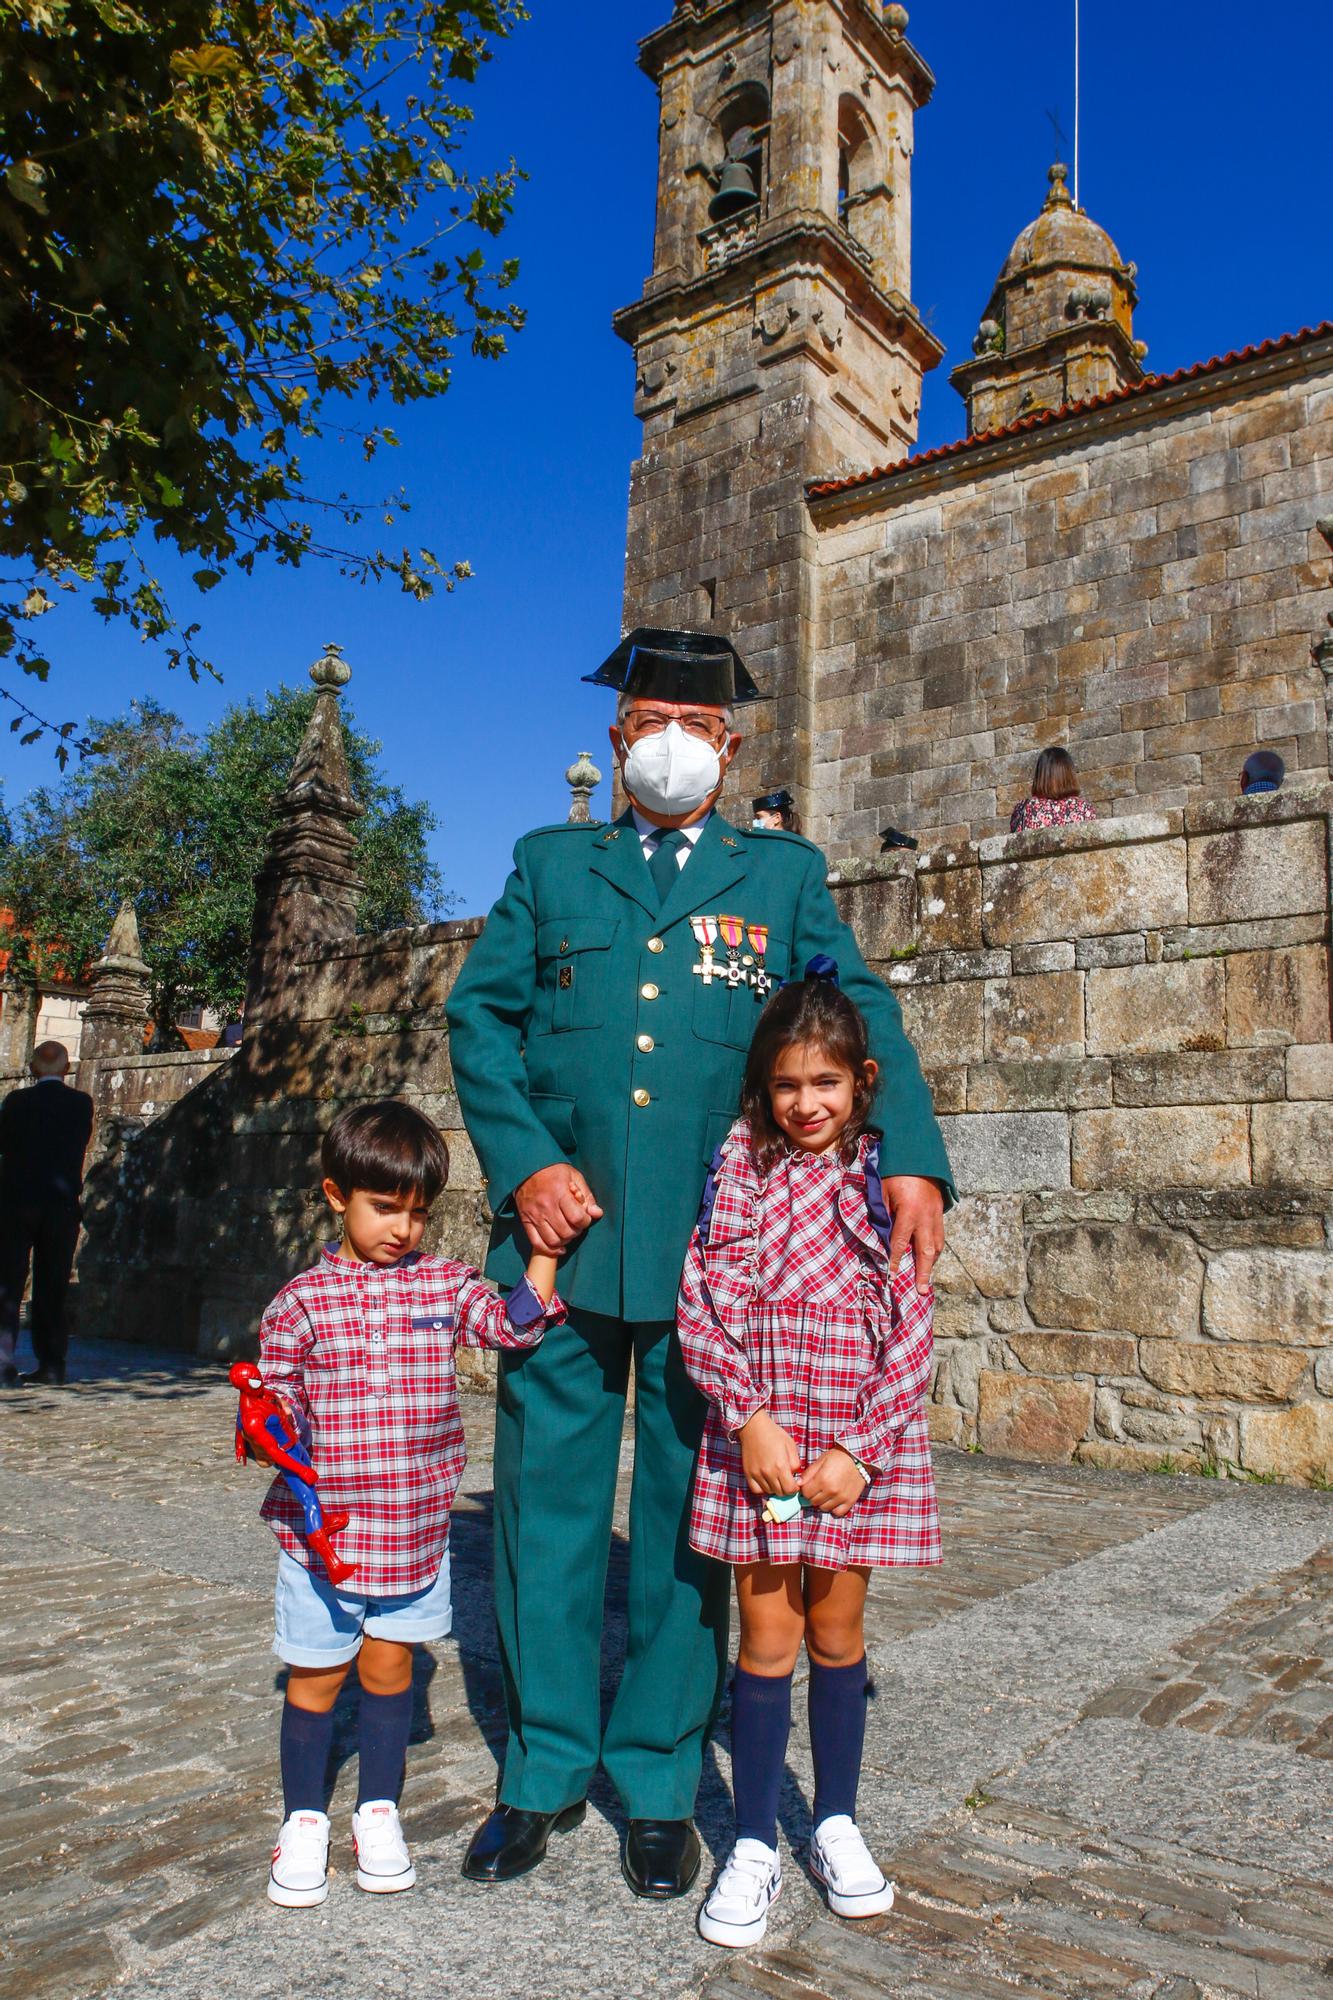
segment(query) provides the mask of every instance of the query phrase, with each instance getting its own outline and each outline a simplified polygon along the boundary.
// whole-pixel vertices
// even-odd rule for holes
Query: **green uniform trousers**
[[[706,1407],[685,1372],[672,1322],[632,1323],[579,1311],[570,1322],[550,1330],[536,1350],[501,1354],[495,1453],[495,1598],[510,1731],[499,1796],[501,1803],[551,1813],[583,1797],[600,1760],[632,1818],[686,1819],[693,1812],[705,1744],[716,1714],[727,1660],[729,1569],[691,1551],[688,1542],[691,1477]],[[627,1654],[604,1732],[600,1696],[603,1604],[631,1356],[635,1371],[635,1448],[631,1499]]]

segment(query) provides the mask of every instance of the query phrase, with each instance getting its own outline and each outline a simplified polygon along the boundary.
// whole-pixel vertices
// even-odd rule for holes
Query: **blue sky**
[[[355,672],[350,693],[360,725],[381,739],[390,777],[439,811],[436,856],[464,911],[482,911],[500,887],[516,835],[567,810],[563,770],[584,746],[608,770],[607,696],[579,683],[618,639],[628,471],[638,446],[630,351],[610,331],[611,311],[637,296],[650,265],[655,173],[655,92],[635,64],[635,41],[669,16],[670,0],[528,0],[534,17],[502,49],[473,96],[478,118],[469,146],[481,163],[516,156],[530,176],[503,248],[523,261],[518,289],[530,320],[500,364],[461,362],[453,389],[439,404],[398,414],[404,448],[384,464],[415,498],[410,537],[472,562],[477,575],[452,596],[416,606],[390,586],[359,590],[322,565],[230,582],[182,613],[199,616],[225,684],[195,686],[121,631],[76,614],[46,628],[57,670],[47,688],[20,692],[57,717],[111,714],[150,691],[200,729],[231,703],[303,675],[325,640],[339,640]],[[1168,4],[1129,15],[1106,0],[1083,0],[1082,204],[1140,269],[1136,333],[1149,344],[1148,368],[1163,372],[1333,315],[1327,175],[1327,84],[1333,47],[1333,9],[1311,0],[1260,10],[1236,0]],[[963,410],[946,374],[967,352],[991,285],[1014,237],[1040,206],[1055,146],[1048,111],[1072,128],[1072,1],[915,0],[908,34],[937,75],[937,94],[918,120],[914,180],[914,299],[949,351],[924,389],[922,446],[961,436]],[[49,750],[2,735],[0,769],[9,803],[55,776]]]

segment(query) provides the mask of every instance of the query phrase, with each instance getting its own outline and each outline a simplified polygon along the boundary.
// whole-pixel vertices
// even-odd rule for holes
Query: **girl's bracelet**
[[[868,1487],[873,1481],[875,1471],[854,1454],[847,1453]]]

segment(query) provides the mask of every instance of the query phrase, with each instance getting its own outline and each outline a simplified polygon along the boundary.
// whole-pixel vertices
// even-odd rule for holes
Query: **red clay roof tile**
[[[1333,334],[1333,319],[1166,374],[1152,375],[1101,396],[1034,413],[1000,429],[970,436],[952,443],[932,448],[896,462],[837,479],[814,482],[805,488],[809,499],[841,494],[902,472],[948,459],[993,442],[1041,429],[1064,419],[1130,401],[1158,389],[1193,381],[1231,366],[1259,360]]]

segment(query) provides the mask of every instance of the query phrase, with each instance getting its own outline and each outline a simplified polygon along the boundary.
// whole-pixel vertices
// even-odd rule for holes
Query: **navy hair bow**
[[[802,980],[778,980],[776,990],[780,991],[792,986],[811,981],[829,984],[836,990],[840,990],[839,968],[836,959],[823,953],[814,955],[807,963]]]

